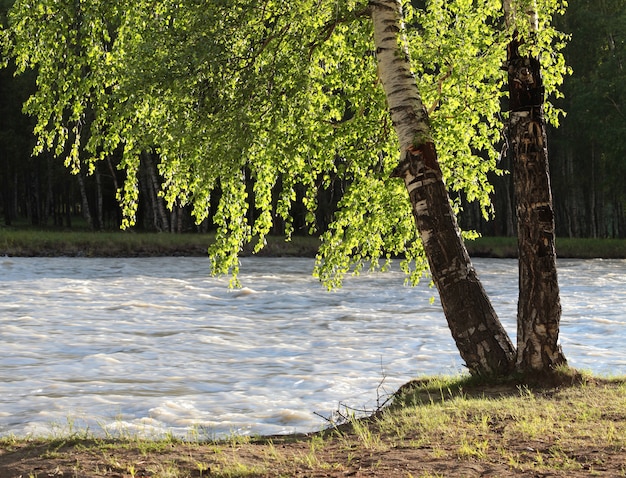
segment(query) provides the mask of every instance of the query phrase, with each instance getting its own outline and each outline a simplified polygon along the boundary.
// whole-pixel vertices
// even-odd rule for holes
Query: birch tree
[[[437,287],[447,321],[461,355],[472,372],[496,374],[509,371],[515,354],[514,348],[502,326],[478,278],[461,237],[444,182],[427,114],[410,67],[409,54],[402,37],[404,28],[401,2],[394,0],[370,2],[374,27],[374,38],[380,77],[386,96],[392,122],[399,138],[400,162],[391,175],[403,179],[410,199],[413,213],[434,282]]]
[[[468,370],[476,374],[507,374],[515,366],[515,349],[495,314],[464,247],[456,219],[459,194],[479,203],[485,217],[491,215],[489,173],[496,170],[497,146],[502,126],[499,114],[503,80],[500,68],[507,39],[501,26],[502,8],[500,1],[430,0],[415,8],[398,0],[302,0],[291,2],[252,0],[215,2],[67,0],[17,0],[9,16],[9,27],[5,32],[5,51],[21,71],[36,70],[39,88],[24,107],[36,117],[37,152],[50,149],[75,169],[82,162],[88,167],[118,151],[127,179],[118,194],[126,216],[124,226],[131,228],[137,206],[139,159],[144,151],[159,156],[159,173],[168,206],[190,204],[199,223],[213,210],[217,240],[208,248],[214,274],[238,274],[238,253],[247,242],[260,250],[276,216],[286,221],[288,236],[296,187],[303,189],[309,224],[313,228],[318,192],[338,179],[347,185],[328,231],[324,234],[314,273],[329,287],[338,286],[346,273],[387,267],[392,257],[403,255],[402,267],[413,284],[429,271],[439,293],[447,320]],[[539,11],[548,24],[556,1]],[[245,188],[252,181],[252,196]]]
[[[512,157],[517,218],[519,275],[519,290],[517,326],[517,369],[524,371],[545,371],[567,362],[558,343],[561,309],[556,262],[554,213],[550,183],[546,126],[544,114],[544,88],[539,54],[531,48],[540,32],[540,24],[535,0],[516,3],[512,0],[504,0],[504,7],[507,26],[514,31],[507,49],[507,59],[505,67],[508,75],[509,97],[508,133]],[[526,55],[519,53],[524,41],[517,28],[520,22],[526,22],[525,34],[530,45]]]

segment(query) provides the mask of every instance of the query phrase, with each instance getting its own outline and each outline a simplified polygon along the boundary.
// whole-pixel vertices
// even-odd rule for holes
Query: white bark
[[[413,73],[410,68],[409,55],[404,36],[402,31],[404,27],[401,2],[396,0],[371,1],[376,51],[380,79],[385,88],[389,108],[394,126],[399,138],[401,151],[405,151],[414,145],[432,141],[426,110],[422,102]],[[404,58],[398,58],[400,51]]]
[[[480,374],[509,373],[515,356],[515,350],[500,322],[475,272],[460,234],[444,183],[432,137],[427,111],[422,102],[415,77],[411,71],[406,39],[403,33],[404,29],[401,0],[370,0],[380,80],[386,96],[393,125],[400,141],[401,161],[391,176],[403,178],[410,198],[416,223],[428,260],[434,282],[439,292],[443,309],[456,344],[470,372]]]
[[[537,8],[537,4],[535,0],[531,2],[529,9],[526,12],[528,16],[530,24],[530,33],[537,33],[539,30],[539,22]]]
[[[512,4],[512,0],[503,0],[503,6],[505,22],[507,27],[509,28],[514,25],[516,16],[515,15],[515,11]]]
[[[539,29],[539,22],[537,4],[536,0],[531,1],[525,13],[529,22],[529,29],[531,33],[537,33]],[[515,0],[503,0],[503,7],[506,26],[510,28],[515,26],[517,16],[516,13]]]

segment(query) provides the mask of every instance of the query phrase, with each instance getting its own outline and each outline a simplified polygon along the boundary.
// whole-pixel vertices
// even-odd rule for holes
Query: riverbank
[[[58,476],[134,478],[233,477],[440,477],[529,476],[579,477],[592,475],[623,476],[626,471],[626,382],[622,379],[608,380],[586,377],[578,384],[533,388],[513,383],[486,384],[472,383],[471,379],[428,379],[404,386],[394,404],[366,420],[357,420],[311,435],[264,437],[233,436],[220,442],[198,442],[192,435],[186,441],[169,436],[155,441],[133,437],[95,437],[89,432],[76,431],[68,436],[33,439],[11,437],[0,439],[0,476],[9,478]]]
[[[25,257],[52,257],[56,256],[79,257],[147,257],[170,256],[202,257],[207,255],[207,248],[215,239],[213,234],[138,233],[119,231],[95,232],[0,228],[0,256]],[[257,255],[279,257],[314,257],[319,246],[319,239],[309,236],[294,236],[287,242],[284,237],[269,236],[265,248]],[[243,256],[251,254],[251,247],[242,253]]]
[[[121,231],[107,232],[61,231],[24,228],[0,228],[0,256],[43,257],[59,256],[78,257],[107,257],[206,256],[208,245],[215,239],[213,234],[134,233]],[[621,259],[626,258],[626,240],[617,239],[558,238],[556,242],[558,256],[562,258],[592,258]],[[289,242],[279,236],[268,236],[266,246],[257,255],[277,257],[314,257],[319,246],[319,239],[311,236],[293,236]],[[516,238],[506,237],[482,237],[472,241],[467,241],[466,244],[471,257],[513,258],[517,256],[517,245]],[[251,254],[251,247],[243,252],[243,256]]]

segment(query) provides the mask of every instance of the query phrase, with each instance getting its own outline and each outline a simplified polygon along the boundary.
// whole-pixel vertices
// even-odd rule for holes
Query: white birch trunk
[[[403,178],[411,201],[413,212],[429,263],[431,274],[438,289],[445,315],[456,344],[471,374],[507,374],[514,363],[515,351],[478,279],[460,234],[438,163],[427,112],[423,104],[411,69],[406,42],[403,34],[402,7],[399,0],[371,0],[370,4],[374,28],[374,34],[380,79],[387,98],[391,118],[400,143],[401,161],[391,176]]]
[[[422,102],[415,78],[411,70],[407,43],[403,33],[404,27],[400,2],[395,0],[387,1],[371,1],[372,13],[379,75],[384,88],[389,108],[402,152],[410,149],[413,145],[432,140],[427,112]]]
[[[533,0],[529,5],[526,11],[526,15],[529,22],[529,29],[531,33],[537,33],[539,29],[539,22],[537,4],[536,0]],[[515,4],[514,0],[503,0],[503,8],[506,26],[510,28],[514,26],[517,18]]]
[[[530,33],[538,33],[539,29],[539,21],[537,7],[537,2],[534,0],[530,3],[528,10],[526,12],[529,22]]]
[[[512,0],[503,0],[503,6],[505,22],[507,28],[511,28],[515,23],[515,12],[514,8],[512,4]]]

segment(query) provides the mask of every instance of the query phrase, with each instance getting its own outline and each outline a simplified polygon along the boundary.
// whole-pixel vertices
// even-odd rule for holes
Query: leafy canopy
[[[325,233],[315,272],[329,286],[339,285],[344,273],[370,263],[375,268],[395,254],[405,254],[404,268],[415,283],[427,267],[402,183],[388,178],[398,159],[398,147],[377,75],[372,29],[365,0],[213,0],[209,2],[170,0],[17,0],[10,12],[4,35],[5,56],[13,58],[19,71],[35,70],[38,88],[24,108],[37,119],[35,154],[49,149],[75,170],[117,153],[127,179],[118,194],[125,216],[123,227],[133,226],[138,200],[137,174],[142,150],[159,154],[164,195],[169,205],[191,205],[198,223],[214,208],[218,239],[209,251],[215,273],[238,273],[237,255],[245,243],[255,242],[260,249],[276,215],[291,224],[291,213],[298,187],[303,189],[308,223],[314,229],[318,192],[338,180],[346,186],[329,230]],[[501,135],[502,64],[508,39],[499,0],[430,0],[405,4],[408,43],[424,102],[429,108],[435,138],[447,186],[480,203],[485,215],[491,214],[487,173],[496,170],[496,147]],[[565,70],[560,52],[562,38],[550,26],[550,17],[562,7],[561,0],[540,0],[542,31],[534,47],[548,54],[549,88],[554,94]],[[245,186],[252,182],[252,195]]]

